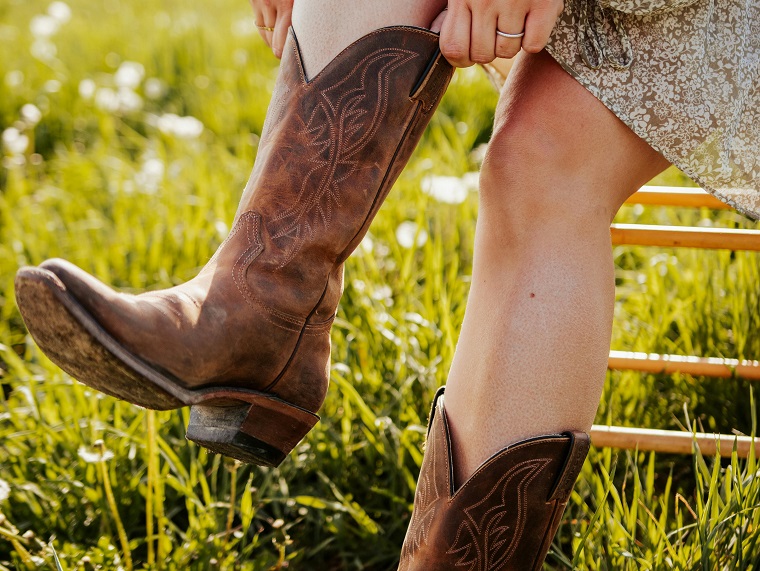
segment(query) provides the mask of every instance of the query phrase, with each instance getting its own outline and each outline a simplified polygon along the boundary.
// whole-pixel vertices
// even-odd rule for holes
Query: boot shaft
[[[306,78],[295,33],[291,30],[259,147],[255,168],[247,185],[235,220],[248,211],[259,215],[262,252],[250,265],[257,268],[251,286],[256,291],[278,290],[279,306],[302,318],[316,313],[315,321],[332,317],[343,289],[337,269],[362,240],[374,216],[411,155],[449,83],[454,70],[439,53],[437,35],[418,28],[394,27],[377,30],[350,45],[313,78]]]
[[[425,454],[419,478],[412,518],[403,547],[399,571],[445,571],[453,569],[465,569],[469,571],[539,571],[556,533],[575,481],[581,469],[589,448],[589,436],[582,432],[569,432],[532,438],[511,445],[489,459],[462,486],[456,487],[453,480],[453,461],[449,432],[443,405],[443,392],[439,391],[431,415]]]

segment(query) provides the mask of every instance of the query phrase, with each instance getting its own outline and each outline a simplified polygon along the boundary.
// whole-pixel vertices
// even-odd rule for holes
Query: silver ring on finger
[[[497,35],[508,39],[514,39],[521,38],[525,35],[524,31],[514,34],[503,32],[497,28],[496,33]]]

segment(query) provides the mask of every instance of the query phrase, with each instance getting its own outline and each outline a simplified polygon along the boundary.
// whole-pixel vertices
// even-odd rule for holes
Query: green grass
[[[11,569],[394,569],[409,517],[428,409],[436,387],[444,383],[461,325],[471,269],[477,194],[456,205],[439,203],[419,190],[429,174],[461,176],[478,168],[479,147],[487,141],[497,96],[479,70],[460,72],[416,155],[372,227],[370,240],[349,259],[345,292],[333,336],[332,381],[320,424],[277,471],[235,464],[184,441],[187,412],[151,413],[93,392],[59,371],[28,338],[13,298],[13,276],[18,267],[60,255],[127,291],[164,287],[191,278],[224,238],[254,158],[277,63],[257,38],[247,6],[239,0],[209,2],[125,0],[71,1],[72,17],[44,44],[30,35],[31,18],[46,11],[48,2],[0,1],[0,131],[15,127],[30,139],[24,154],[14,156],[6,149],[0,174],[0,495],[0,571]],[[757,462],[591,450],[547,564],[548,569],[630,570],[708,570],[760,569],[760,486]],[[760,357],[760,258],[757,254],[617,247],[615,254],[618,289],[613,349],[748,358]],[[673,429],[688,423],[702,430],[753,432],[755,407],[748,382],[611,372],[596,421]],[[759,227],[735,213],[625,207],[618,221]],[[124,61],[140,62],[145,74],[134,90],[141,98],[133,110],[115,109],[108,90],[86,99],[87,87],[114,88],[114,74]],[[196,117],[205,127],[199,137],[186,139],[160,131],[158,118],[165,113]],[[395,239],[398,226],[410,220],[427,233],[425,244],[406,249]],[[21,108],[31,102],[43,113],[37,125],[21,122]],[[685,184],[687,179],[672,169],[659,182]]]

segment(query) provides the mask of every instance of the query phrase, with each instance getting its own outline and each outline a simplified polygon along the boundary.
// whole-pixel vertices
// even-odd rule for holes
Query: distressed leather
[[[305,77],[296,36],[291,29],[260,143],[255,167],[243,194],[230,235],[195,279],[171,289],[134,295],[117,292],[68,262],[51,259],[40,266],[56,274],[78,301],[113,338],[134,355],[187,388],[238,387],[268,392],[315,413],[323,402],[327,387],[330,352],[330,330],[342,291],[343,263],[365,234],[372,219],[412,153],[450,81],[453,69],[439,54],[437,34],[406,26],[376,30],[348,47],[312,80]]]
[[[541,436],[518,442],[506,448],[489,459],[459,488],[454,486],[450,439],[443,400],[443,390],[439,390],[434,403],[429,424],[426,448],[416,493],[412,517],[402,550],[399,571],[540,571],[560,522],[574,484],[586,457],[590,442],[585,432],[571,432]]]

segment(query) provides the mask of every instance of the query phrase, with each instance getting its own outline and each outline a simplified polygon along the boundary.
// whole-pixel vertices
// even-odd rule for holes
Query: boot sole
[[[16,298],[22,316],[35,342],[55,364],[81,382],[103,393],[148,409],[169,410],[191,405],[191,417],[186,437],[212,451],[249,463],[276,467],[320,419],[317,415],[266,393],[230,387],[217,387],[194,390],[184,388],[180,381],[171,378],[129,352],[105,330],[74,298],[55,274],[41,268],[22,268],[16,276]]]

